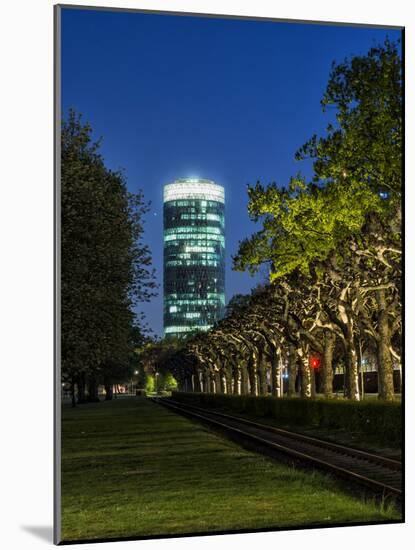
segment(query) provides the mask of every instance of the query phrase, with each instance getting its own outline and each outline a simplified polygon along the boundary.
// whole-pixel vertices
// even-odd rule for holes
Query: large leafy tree
[[[329,319],[324,323],[319,319],[321,328],[331,328],[341,336],[345,344],[350,385],[350,397],[358,399],[356,338],[358,332],[356,318],[364,312],[365,329],[377,343],[382,397],[389,399],[393,397],[392,360],[392,341],[399,322],[399,289],[401,241],[400,234],[400,207],[402,180],[401,63],[396,45],[386,41],[384,45],[371,49],[366,56],[355,57],[333,67],[322,104],[336,107],[336,123],[328,125],[326,137],[314,137],[297,153],[297,158],[311,157],[314,162],[314,179],[308,183],[300,177],[292,179],[286,190],[273,184],[265,188],[259,184],[249,189],[249,212],[253,220],[262,222],[262,229],[241,243],[234,261],[235,269],[256,271],[263,262],[269,262],[271,282],[296,273],[309,278],[309,286],[325,288],[326,292],[318,292],[320,305]],[[328,297],[325,302],[320,301],[322,296]]]
[[[402,185],[402,92],[401,63],[397,46],[387,40],[384,45],[370,50],[366,56],[358,56],[333,66],[322,104],[324,108],[330,105],[336,109],[336,123],[328,125],[326,136],[319,138],[315,136],[297,152],[297,159],[313,158],[314,173],[313,182],[308,184],[301,178],[293,178],[286,190],[274,184],[265,188],[259,184],[249,189],[249,213],[255,221],[262,219],[263,229],[242,243],[234,267],[256,269],[264,260],[272,263],[272,277],[283,275],[297,268],[306,271],[313,260],[325,259],[339,242],[360,231],[369,213],[394,213],[399,208]],[[380,196],[389,198],[382,203]]]
[[[99,151],[99,144],[92,141],[90,125],[82,123],[80,115],[71,110],[62,124],[61,145],[61,246],[62,254],[61,277],[62,301],[62,376],[73,385],[77,384],[79,400],[83,401],[87,396],[94,401],[97,397],[97,383],[112,381],[128,367],[136,338],[133,327],[140,327],[140,320],[134,312],[134,307],[138,302],[151,299],[155,287],[149,249],[142,243],[143,217],[148,208],[141,192],[131,195],[127,190],[124,175],[107,168]]]
[[[298,157],[311,156],[314,161],[315,177],[308,183],[302,177],[293,178],[285,190],[274,184],[264,188],[260,183],[249,189],[249,215],[263,226],[256,234],[242,242],[234,262],[236,269],[256,271],[265,262],[269,267],[271,284],[256,288],[249,296],[236,295],[228,304],[225,318],[207,332],[191,336],[176,353],[166,359],[183,390],[231,393],[272,394],[279,398],[282,394],[282,376],[284,365],[288,371],[288,395],[294,395],[298,380],[302,398],[314,397],[315,379],[309,356],[322,358],[321,389],[328,398],[333,394],[333,365],[341,363],[345,369],[346,394],[352,399],[360,399],[359,370],[364,352],[377,357],[379,372],[379,396],[385,399],[393,399],[393,360],[399,360],[401,251],[400,197],[401,191],[400,151],[401,128],[400,111],[401,97],[400,64],[397,47],[387,41],[384,46],[372,49],[367,55],[334,66],[322,105],[334,105],[337,111],[336,123],[330,125],[324,138],[313,137],[299,152]]]
[[[400,197],[402,189],[402,63],[398,45],[386,39],[384,44],[370,49],[367,55],[353,57],[341,63],[333,64],[326,91],[321,102],[323,109],[334,108],[336,113],[335,123],[328,125],[326,137],[313,136],[296,154],[297,159],[311,158],[314,162],[314,182],[319,183],[326,181],[340,181],[350,175],[360,183],[367,183],[376,192],[387,192],[396,198]]]
[[[367,185],[348,179],[348,185],[341,185],[331,182],[320,188],[314,184],[308,185],[302,179],[292,179],[288,189],[280,188],[274,183],[265,188],[259,183],[248,189],[249,199],[249,214],[253,220],[262,222],[261,230],[240,243],[238,252],[234,259],[234,268],[240,270],[248,269],[254,273],[262,263],[269,262],[271,268],[270,275],[271,281],[298,270],[305,274],[310,274],[310,270],[316,262],[325,260],[334,249],[346,238],[359,233],[365,221],[366,216],[371,212],[382,212],[383,205],[380,197],[372,192]]]

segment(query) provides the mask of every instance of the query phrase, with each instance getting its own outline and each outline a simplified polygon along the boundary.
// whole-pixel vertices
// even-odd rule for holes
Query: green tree
[[[339,185],[333,181],[320,188],[314,184],[308,185],[301,179],[292,179],[288,189],[281,189],[274,183],[265,188],[259,183],[248,189],[249,201],[248,210],[253,221],[262,221],[262,229],[249,238],[241,242],[237,254],[234,258],[234,268],[241,271],[247,269],[254,273],[264,261],[269,263],[271,268],[270,277],[271,281],[298,270],[306,275],[310,275],[310,269],[315,262],[324,261],[340,242],[353,235],[359,234],[367,215],[372,212],[382,213],[384,204],[379,196],[373,193],[367,185],[356,181],[349,177],[347,185]]]
[[[315,134],[296,154],[297,159],[311,158],[314,162],[314,182],[319,184],[323,181],[341,181],[351,175],[356,182],[366,183],[376,192],[387,192],[395,198],[399,199],[402,192],[402,63],[397,44],[386,40],[384,44],[370,49],[367,55],[353,57],[333,66],[324,96],[321,102],[323,109],[334,108],[336,113],[336,121],[328,126],[326,136],[318,138]]]
[[[99,142],[92,142],[90,125],[82,123],[80,115],[70,110],[67,120],[62,121],[61,143],[61,235],[62,343],[62,374],[64,379],[70,381],[73,389],[77,386],[79,402],[97,399],[97,386],[100,380],[107,384],[121,376],[129,365],[134,347],[133,327],[138,321],[133,309],[138,302],[150,299],[154,292],[155,286],[149,249],[142,243],[143,218],[148,208],[141,192],[133,194],[128,193],[124,176],[121,172],[115,172],[107,168],[99,151]]]
[[[369,333],[378,347],[380,396],[389,400],[393,395],[391,344],[399,323],[399,290],[401,246],[400,203],[402,181],[401,114],[402,96],[401,63],[396,45],[386,41],[384,45],[370,50],[366,56],[355,57],[333,67],[322,103],[324,107],[331,105],[336,108],[336,123],[328,125],[327,136],[318,139],[315,135],[298,153],[297,158],[311,157],[314,161],[314,179],[309,184],[301,176],[292,179],[287,190],[272,184],[265,188],[259,184],[249,189],[249,214],[253,220],[262,222],[261,230],[241,243],[234,261],[234,269],[256,271],[262,263],[269,263],[271,280],[280,285],[282,279],[297,274],[307,278],[311,293],[315,288],[318,304],[315,321],[322,328],[333,332],[341,338],[345,345],[350,397],[359,400],[357,346],[359,329],[357,319],[362,316],[367,326],[362,330]]]
[[[155,391],[156,390],[155,385],[155,378],[153,375],[147,374],[146,376],[145,389],[147,393],[151,393]]]
[[[171,391],[177,389],[178,385],[176,380],[173,375],[169,372],[167,372],[164,376],[164,389],[168,391]]]

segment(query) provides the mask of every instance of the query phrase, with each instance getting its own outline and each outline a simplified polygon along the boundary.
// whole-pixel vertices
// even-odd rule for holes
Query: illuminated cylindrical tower
[[[207,330],[218,320],[223,317],[225,302],[225,256],[224,211],[225,200],[223,187],[210,180],[195,178],[184,178],[164,186],[164,336],[181,336],[196,330]]]

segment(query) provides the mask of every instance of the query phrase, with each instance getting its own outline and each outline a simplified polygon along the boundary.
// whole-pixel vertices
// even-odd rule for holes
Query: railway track
[[[168,408],[186,416],[199,420],[218,429],[242,444],[247,444],[259,451],[272,456],[287,457],[293,462],[321,469],[370,489],[377,494],[391,495],[400,500],[402,496],[402,473],[401,462],[360,450],[329,442],[249,420],[241,417],[186,404],[167,398],[155,398],[154,401]]]

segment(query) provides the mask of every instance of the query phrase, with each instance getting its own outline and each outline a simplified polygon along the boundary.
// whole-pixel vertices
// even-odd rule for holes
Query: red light
[[[315,357],[310,357],[309,363],[310,365],[313,369],[318,369],[320,366],[320,360],[319,358],[314,356]]]

